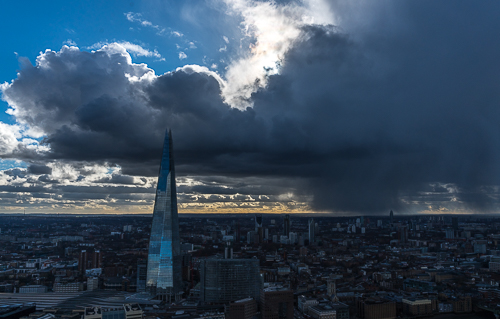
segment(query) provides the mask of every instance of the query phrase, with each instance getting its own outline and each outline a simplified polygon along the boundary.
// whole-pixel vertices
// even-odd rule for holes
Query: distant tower
[[[167,132],[164,139],[162,159],[161,160],[154,207],[149,247],[146,284],[147,290],[160,299],[170,302],[180,299],[183,291],[182,286],[182,278],[180,241],[175,176],[172,139],[171,132]]]
[[[261,228],[263,223],[263,219],[262,214],[255,214],[255,231],[257,232],[259,227]]]
[[[452,217],[452,226],[454,231],[458,231],[459,230],[458,223],[458,217]]]
[[[286,214],[284,218],[283,226],[284,230],[283,235],[288,237],[290,232],[290,215],[288,214]]]
[[[393,217],[394,219],[393,212],[391,209],[390,214],[390,222],[392,225],[393,221]]]
[[[327,294],[331,299],[334,302],[338,302],[339,300],[337,296],[336,289],[336,281],[334,278],[334,276],[330,275],[329,279],[327,281]]]
[[[263,226],[263,221],[262,214],[256,214],[255,217],[255,230],[258,235],[259,239],[259,243],[262,243],[263,241],[264,234],[263,233],[263,229],[262,224]]]
[[[408,243],[408,230],[407,226],[401,226],[400,231],[400,242],[401,244],[405,244]]]
[[[309,244],[313,244],[315,240],[315,223],[313,218],[312,218],[310,219],[309,220],[308,228],[309,232]]]

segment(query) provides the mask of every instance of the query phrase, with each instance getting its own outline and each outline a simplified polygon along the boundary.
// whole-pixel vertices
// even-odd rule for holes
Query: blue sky
[[[10,1],[3,4],[0,22],[1,30],[10,30],[2,34],[2,49],[0,53],[2,64],[0,71],[0,82],[9,82],[16,78],[20,66],[18,57],[27,58],[33,65],[38,54],[48,49],[58,51],[64,45],[76,44],[80,49],[90,51],[92,46],[97,43],[128,41],[151,51],[156,50],[162,58],[133,55],[134,63],[146,63],[159,74],[174,70],[178,67],[188,64],[209,65],[215,63],[220,64],[221,53],[218,49],[227,45],[224,40],[221,25],[209,25],[207,15],[215,18],[222,13],[215,8],[208,6],[202,1],[118,1],[114,0],[106,1],[88,0],[90,1],[50,1],[36,5],[31,1]],[[0,121],[12,124],[15,120],[6,114],[7,104],[1,100]],[[183,51],[187,57],[181,60],[178,55]],[[190,9],[199,6],[204,9],[200,11]],[[144,21],[152,23],[145,26]]]

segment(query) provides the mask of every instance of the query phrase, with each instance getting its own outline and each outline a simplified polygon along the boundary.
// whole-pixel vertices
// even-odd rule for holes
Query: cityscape
[[[0,319],[500,319],[500,1],[413,0],[101,0],[36,2],[23,0],[2,2],[0,13],[1,45],[0,66]]]
[[[430,317],[445,318],[449,314],[484,317],[499,316],[500,278],[499,220],[495,217],[449,216],[398,216],[391,210],[387,216],[333,217],[314,217],[286,215],[250,215],[178,216],[172,132],[166,131],[164,141],[152,221],[150,216],[39,216],[21,215],[1,216],[0,307],[1,318],[49,319],[58,318],[106,319],[111,318],[302,318],[341,319],[358,318],[377,319]]]

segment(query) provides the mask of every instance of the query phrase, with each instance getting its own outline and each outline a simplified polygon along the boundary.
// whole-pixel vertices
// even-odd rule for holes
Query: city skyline
[[[27,8],[19,3],[6,4],[0,24],[5,29],[20,25],[6,35],[1,56],[4,66],[0,71],[0,213],[36,213],[113,214],[150,214],[153,210],[158,157],[165,127],[171,128],[176,137],[178,202],[180,213],[222,213],[275,214],[325,213],[343,215],[385,215],[391,210],[398,214],[496,214],[500,208],[499,104],[499,3],[478,3],[389,1],[385,2],[308,0],[297,1],[197,0],[182,2],[145,0],[141,1],[74,4],[55,0],[42,8]]]

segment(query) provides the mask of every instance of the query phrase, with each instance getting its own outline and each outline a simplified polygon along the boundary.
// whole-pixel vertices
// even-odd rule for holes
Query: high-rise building
[[[182,281],[181,258],[179,227],[177,205],[176,189],[172,139],[171,132],[167,132],[165,136],[157,186],[152,223],[149,246],[146,287],[148,291],[157,296],[157,298],[170,302],[174,300],[179,300],[182,294]]]
[[[263,224],[263,218],[262,214],[255,214],[255,231],[258,232],[258,229],[261,228],[262,228]]]
[[[89,249],[81,250],[80,253],[78,266],[79,270],[82,275],[85,275],[87,270],[95,268],[101,268],[102,266],[102,254],[99,250],[95,250],[92,248]]]
[[[458,231],[459,230],[458,223],[458,217],[452,217],[452,227],[454,231]]]
[[[309,219],[308,229],[309,231],[309,244],[313,244],[315,240],[315,223],[313,218]]]
[[[283,227],[284,228],[283,235],[287,236],[288,238],[290,231],[290,215],[288,214],[286,214],[284,218]]]
[[[408,227],[406,226],[401,226],[400,229],[400,243],[403,244],[407,244],[408,242]]]
[[[256,214],[255,217],[255,231],[258,235],[258,242],[261,243],[263,242],[264,235],[263,230],[263,221],[262,214]]]
[[[259,294],[261,287],[259,264],[258,259],[207,259],[201,261],[200,268],[201,280],[200,297],[202,302],[207,303],[227,303],[245,298],[251,297],[255,300],[259,300]]]
[[[445,230],[445,233],[446,239],[454,239],[455,237],[455,231],[451,228],[449,228]]]
[[[393,221],[393,217],[394,219],[393,212],[391,209],[390,214],[390,222],[392,225]]]

